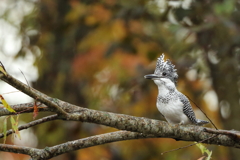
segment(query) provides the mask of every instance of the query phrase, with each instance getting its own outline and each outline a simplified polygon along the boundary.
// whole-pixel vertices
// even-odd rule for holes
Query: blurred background
[[[156,107],[157,88],[152,81],[144,79],[144,75],[153,73],[155,68],[157,58],[163,53],[174,63],[179,73],[178,89],[189,97],[204,110],[219,129],[229,129],[240,130],[239,120],[240,108],[240,80],[240,0],[184,0],[180,1],[154,0],[58,0],[0,0],[0,59],[9,73],[26,83],[21,71],[33,87],[49,95],[80,106],[93,109],[155,119],[164,120],[161,116]],[[193,142],[180,142],[165,138],[153,139],[135,140],[113,143],[84,149],[59,156],[52,160],[71,160],[75,159],[88,160],[98,159],[103,160],[155,160],[159,159],[168,160],[177,159],[182,160],[199,159],[202,155],[200,150],[195,146],[161,155],[162,152],[190,144]],[[25,131],[21,131],[22,140],[9,138],[7,143],[14,143],[20,145],[43,148],[68,141],[108,132],[115,131],[115,129],[90,123],[54,121],[34,127]],[[212,159],[225,160],[233,160],[238,159],[240,153],[238,149],[209,145],[205,145],[213,152]],[[10,104],[15,104],[34,101],[27,96],[19,93],[3,94],[15,90],[1,81],[1,93]],[[24,160],[29,158],[23,155],[1,152],[0,156],[4,159]],[[33,120],[32,114],[25,114],[20,116],[22,124]],[[193,105],[197,118],[206,119],[199,109]],[[37,118],[48,115],[50,113],[40,113]]]

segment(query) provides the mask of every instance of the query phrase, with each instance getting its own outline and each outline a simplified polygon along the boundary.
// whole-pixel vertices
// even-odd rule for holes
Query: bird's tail
[[[202,120],[197,119],[197,124],[201,126],[210,122],[203,120]]]

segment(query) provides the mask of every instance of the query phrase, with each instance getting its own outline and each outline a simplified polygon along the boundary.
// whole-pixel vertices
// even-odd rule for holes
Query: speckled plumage
[[[191,105],[188,99],[185,95],[178,91],[176,87],[178,75],[176,71],[178,71],[174,68],[175,66],[168,60],[164,61],[164,54],[162,54],[158,59],[156,67],[154,74],[150,75],[146,75],[145,78],[152,79],[158,87],[158,91],[159,91],[156,104],[158,109],[160,112],[165,118],[169,123],[178,124],[191,124],[202,125],[208,123],[207,121],[200,120],[196,119],[196,118]]]

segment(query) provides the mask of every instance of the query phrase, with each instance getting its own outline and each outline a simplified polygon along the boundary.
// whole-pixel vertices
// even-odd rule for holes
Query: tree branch
[[[117,132],[113,132],[85,138],[77,140],[71,141],[51,147],[47,147],[43,149],[37,149],[35,148],[18,146],[14,145],[0,144],[0,151],[4,151],[8,152],[19,153],[28,155],[32,157],[32,160],[36,160],[49,159],[68,152],[76,150],[104,144],[114,142],[126,140],[136,139],[145,138],[158,138],[155,136],[151,135],[147,135],[140,133],[125,131],[115,131]]]
[[[29,86],[26,85],[20,81],[9,75],[10,74],[5,75],[2,73],[0,73],[0,79],[4,81],[10,85],[21,91],[31,97],[41,102],[49,107],[54,111],[55,111],[59,114],[66,115],[67,113],[54,102],[54,98],[52,98],[34,89]]]
[[[147,134],[152,134],[159,137],[179,139],[185,141],[195,141],[199,142],[209,138],[218,133],[218,136],[203,142],[205,143],[211,144],[227,146],[231,147],[240,148],[240,143],[234,136],[230,136],[222,133],[210,132],[203,127],[190,125],[172,125],[167,123],[167,122],[149,119],[148,118],[129,116],[130,115],[119,114],[101,111],[94,110],[80,107],[63,101],[58,100],[57,104],[67,112],[68,112],[68,116],[59,115],[58,118],[63,120],[72,121],[78,121],[94,123],[116,128],[120,130],[125,130]],[[46,107],[44,111],[47,111],[47,107]],[[231,134],[237,134],[236,132]],[[32,106],[28,104],[27,106]]]
[[[0,109],[0,116],[3,116],[12,115],[26,113],[32,113],[33,111],[34,102],[29,102],[31,103],[26,103],[20,104],[10,105],[12,109],[13,108],[16,112],[17,113],[10,112],[6,109],[4,107]],[[45,105],[43,104],[42,104],[38,106],[38,111],[41,112],[52,112],[52,109],[51,109]]]
[[[72,121],[78,121],[94,123],[116,128],[120,130],[125,130],[147,134],[152,134],[159,137],[168,138],[180,139],[184,141],[202,141],[211,137],[216,133],[211,133],[204,128],[199,126],[187,125],[173,125],[166,123],[168,122],[154,120],[146,118],[143,118],[126,115],[94,110],[80,107],[60,100],[58,101],[59,106],[67,112],[68,112],[68,116],[59,115],[58,118],[63,120]],[[208,140],[203,143],[211,144],[227,146],[231,147],[240,148],[240,142],[231,136],[224,134],[218,133],[218,136]],[[44,110],[47,111],[47,106]],[[28,104],[28,107],[32,105]]]
[[[239,141],[240,139],[240,132],[235,130],[227,131],[229,130],[216,130],[209,128],[205,128],[204,130],[209,133],[214,133],[212,134],[221,135],[219,134],[224,135],[226,135],[232,138],[236,141]]]
[[[41,153],[41,149],[37,149],[29,147],[19,146],[15,145],[1,144],[0,145],[0,151],[8,152],[17,153],[24,154],[32,156],[37,155],[40,153]]]
[[[115,132],[114,132],[98,135],[85,138],[77,140],[71,141],[58,145],[51,147],[49,147],[43,151],[43,154],[46,155],[46,159],[52,158],[62,154],[65,153],[72,151],[90,147],[104,144],[109,143],[126,140],[136,139],[147,138],[156,138],[156,136],[151,135],[147,135],[139,133],[126,131],[117,131]]]
[[[58,103],[67,113],[72,113],[65,117],[64,116],[60,116],[61,119],[66,120],[70,120],[86,122],[94,123],[116,128],[120,130],[125,130],[147,134],[152,134],[161,137],[179,139],[185,141],[195,141],[199,142],[212,137],[216,133],[210,133],[206,131],[204,127],[191,125],[172,125],[164,121],[159,121],[141,117],[137,117],[121,114],[112,113],[108,112],[100,111],[84,108],[59,100],[58,99]],[[219,135],[204,142],[204,143],[211,144],[227,146],[231,147],[240,148],[240,142],[234,138],[227,136],[229,135],[220,134]]]
[[[57,114],[53,115],[52,115],[39,119],[28,123],[20,126],[18,128],[19,131],[26,129],[27,129],[36,125],[44,123],[50,121],[58,119],[58,118]],[[8,130],[6,134],[7,136],[12,134],[15,132],[11,129],[9,130]],[[2,132],[0,135],[0,138],[3,138],[4,136],[4,135]]]

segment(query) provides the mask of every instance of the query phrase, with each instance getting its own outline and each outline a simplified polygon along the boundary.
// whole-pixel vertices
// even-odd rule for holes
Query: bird
[[[168,58],[165,62],[164,58],[164,54],[162,54],[157,60],[156,68],[154,72],[154,74],[145,75],[144,78],[153,80],[156,85],[157,85],[158,89],[158,93],[156,105],[159,111],[167,121],[168,123],[173,124],[187,125],[188,124],[197,125],[201,126],[205,124],[210,123],[208,121],[197,119],[188,98],[176,88],[177,84],[178,75],[177,73],[177,69],[175,69],[175,64],[174,66]]]

